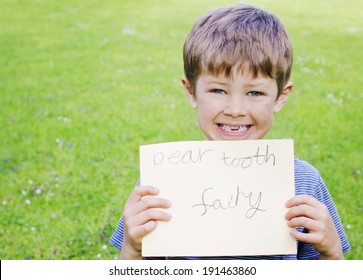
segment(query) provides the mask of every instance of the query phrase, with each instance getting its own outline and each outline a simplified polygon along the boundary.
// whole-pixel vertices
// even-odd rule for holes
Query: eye
[[[210,92],[221,95],[223,94],[227,94],[226,93],[224,90],[216,88],[217,89],[211,89]]]
[[[249,96],[257,97],[262,95],[262,93],[258,91],[251,91],[246,94]]]

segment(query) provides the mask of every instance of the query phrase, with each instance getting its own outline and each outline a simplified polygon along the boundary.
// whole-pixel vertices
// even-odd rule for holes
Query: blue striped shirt
[[[350,245],[343,228],[336,208],[323,180],[317,170],[307,162],[299,158],[295,157],[294,163],[295,183],[295,195],[301,195],[306,194],[314,197],[327,206],[341,240],[343,254],[350,250]],[[315,250],[311,244],[297,241],[297,254],[283,255],[244,256],[231,256],[209,257],[189,257],[186,259],[268,259],[275,259],[280,260],[297,259],[306,260],[319,258],[319,252]],[[115,247],[121,250],[123,241],[124,230],[122,216],[113,234],[110,239],[110,244]],[[303,228],[298,228],[299,231],[306,232],[308,231]]]

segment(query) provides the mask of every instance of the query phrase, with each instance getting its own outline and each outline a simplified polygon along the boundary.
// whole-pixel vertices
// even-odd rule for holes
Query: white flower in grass
[[[101,255],[100,253],[96,255],[97,258],[101,258],[102,257],[102,253]]]
[[[347,224],[346,227],[349,231],[352,227],[350,224]]]
[[[109,38],[104,38],[100,43],[99,45],[102,46],[107,45],[109,42]]]
[[[30,179],[28,182],[31,186],[34,182],[33,181],[33,180]]]
[[[28,194],[27,193],[26,190],[22,190],[21,192],[23,196],[24,194],[24,196]]]
[[[107,245],[104,244],[102,247],[103,250],[107,250]]]
[[[67,123],[71,123],[72,121],[72,119],[65,117],[63,117],[63,122]]]
[[[329,99],[334,99],[334,95],[331,93],[329,93],[325,96]]]
[[[41,194],[42,193],[42,189],[40,188],[36,188],[35,191],[36,194]]]
[[[332,93],[328,93],[326,96],[326,98],[330,100],[334,103],[340,105],[342,105],[343,101],[343,99],[341,98],[336,98],[334,94]],[[339,95],[341,96],[345,95],[343,94],[345,93],[341,94]]]
[[[122,31],[123,34],[128,35],[134,35],[136,33],[135,29],[128,27],[124,27]]]
[[[58,143],[58,147],[61,148],[63,147],[64,143],[62,139],[60,138],[56,138],[56,143]]]
[[[28,206],[29,205],[31,204],[31,201],[28,199],[26,199],[25,202]]]
[[[7,202],[6,200],[3,200],[2,203],[4,206],[8,203]]]
[[[360,28],[353,26],[349,28],[348,31],[350,33],[354,33],[359,31],[359,29]]]

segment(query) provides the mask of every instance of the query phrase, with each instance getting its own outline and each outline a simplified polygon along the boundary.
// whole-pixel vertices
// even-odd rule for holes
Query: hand
[[[160,192],[156,188],[148,186],[141,186],[139,187],[135,187],[131,193],[125,205],[123,214],[124,224],[124,234],[123,247],[121,253],[120,258],[125,259],[142,259],[141,251],[142,245],[142,239],[156,228],[157,224],[157,221],[168,221],[172,218],[170,214],[154,209],[157,208],[169,208],[171,205],[170,201],[162,198],[154,197]]]
[[[302,242],[309,243],[320,253],[320,259],[343,259],[342,247],[340,239],[334,224],[327,207],[319,201],[311,196],[305,195],[300,195],[292,198],[286,202],[286,207],[290,208],[285,216],[289,227],[292,228],[290,234],[296,239]],[[303,227],[308,229],[308,233],[299,232],[295,227]]]

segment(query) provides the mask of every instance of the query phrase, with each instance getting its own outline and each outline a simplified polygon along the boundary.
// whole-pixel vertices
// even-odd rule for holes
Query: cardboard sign
[[[168,222],[159,222],[157,228],[143,239],[142,250],[143,256],[218,256],[296,254],[296,242],[289,234],[289,229],[284,218],[286,211],[285,202],[295,195],[294,184],[294,156],[292,140],[245,140],[241,141],[201,141],[177,142],[140,146],[141,185],[156,186],[160,191],[159,196],[171,200],[172,206],[167,210],[161,210],[172,214],[172,220]]]

